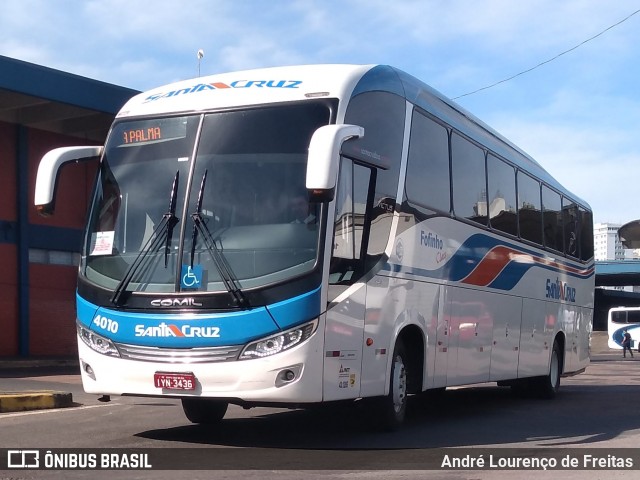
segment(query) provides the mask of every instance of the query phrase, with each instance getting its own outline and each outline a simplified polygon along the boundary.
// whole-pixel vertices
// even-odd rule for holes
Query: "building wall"
[[[18,355],[18,295],[17,284],[16,215],[16,204],[17,200],[15,155],[16,151],[16,126],[0,121],[0,281],[0,326],[2,334],[0,334],[0,356]]]
[[[0,274],[0,290],[2,293],[0,296],[0,328],[2,332],[0,336],[0,356],[14,356],[18,354],[18,295],[16,275],[17,269],[17,265],[16,261],[17,253],[15,245],[4,243],[0,243]],[[3,167],[3,163],[0,157],[0,172]]]
[[[75,332],[75,290],[77,278],[77,267],[39,264],[31,263],[29,267],[29,293],[30,297],[29,308],[29,354],[33,356],[76,356],[77,348]]]
[[[31,202],[28,209],[29,224],[50,227],[45,231],[52,237],[44,244],[40,238],[29,242],[31,252],[36,247],[48,255],[30,255],[29,270],[29,355],[75,355],[77,351],[75,332],[75,291],[77,279],[77,255],[70,255],[80,251],[82,234],[85,221],[88,201],[92,188],[97,163],[70,163],[60,170],[56,194],[56,210],[54,216],[44,217],[37,213],[33,204],[36,174],[40,160],[45,153],[53,148],[87,143],[76,138],[30,129],[28,133],[29,185],[29,198]],[[32,229],[33,236],[38,237],[38,230]]]
[[[0,107],[0,357],[45,355],[50,356],[75,355],[75,298],[77,267],[87,206],[97,165],[71,163],[61,169],[56,200],[56,214],[46,219],[38,215],[33,205],[36,174],[41,157],[48,151],[59,146],[92,145],[103,143],[115,115],[137,91],[0,55],[0,93],[2,100]]]
[[[95,143],[76,138],[0,122],[0,357],[16,356],[23,353],[32,356],[75,356],[77,352],[75,333],[75,292],[77,277],[77,264],[88,203],[98,162],[76,164],[72,163],[61,169],[57,185],[56,212],[52,217],[42,217],[36,212],[33,202],[37,170],[41,157],[55,147]],[[26,188],[19,172],[19,161],[27,161]],[[22,351],[20,337],[27,339],[27,352]],[[26,199],[26,215],[19,204]],[[21,271],[22,265],[26,265],[26,272]],[[19,224],[26,219],[27,226]]]
[[[16,148],[16,126],[5,122],[0,122],[0,221],[16,221],[16,210],[17,195],[15,179],[16,179],[16,166],[15,162]]]

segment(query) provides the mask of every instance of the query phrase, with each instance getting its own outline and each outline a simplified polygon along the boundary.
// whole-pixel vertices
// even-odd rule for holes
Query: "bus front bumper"
[[[83,387],[86,392],[104,395],[123,395],[163,397],[201,397],[226,399],[250,403],[313,403],[322,401],[322,335],[315,334],[305,342],[288,350],[267,357],[244,360],[224,361],[201,363],[175,363],[131,360],[101,354],[88,347],[82,339],[78,338],[78,347]],[[155,379],[157,375],[174,374],[195,379],[190,389],[157,387]]]

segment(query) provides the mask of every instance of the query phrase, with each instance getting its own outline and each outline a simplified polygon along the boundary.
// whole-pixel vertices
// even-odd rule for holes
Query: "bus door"
[[[371,169],[361,166],[346,158],[342,158],[336,191],[335,212],[332,241],[332,252],[329,268],[328,307],[326,316],[323,401],[356,398],[360,396],[364,328],[367,292],[367,284],[362,280],[365,259],[368,212],[367,206],[371,204],[370,197]]]
[[[523,298],[521,336],[518,369],[518,378],[543,375],[548,372],[552,343],[552,336],[557,312],[557,308],[554,302],[547,302],[542,300]]]
[[[432,388],[447,387],[447,376],[451,332],[451,299],[446,296],[447,288],[440,288],[439,305],[439,311],[437,317],[435,340],[436,340],[433,379]]]
[[[452,340],[455,347],[455,353],[450,350],[448,370],[448,384],[464,384],[484,382],[489,381],[489,375],[493,333],[493,316],[491,312],[491,304],[492,294],[485,292],[461,288],[453,288],[451,298],[450,313],[450,348]],[[455,372],[455,380],[451,376],[452,365]]]
[[[521,331],[522,310],[522,299],[513,296],[491,293],[494,299],[490,304],[493,321],[493,342],[491,352],[491,358],[490,381],[497,381],[517,378]]]

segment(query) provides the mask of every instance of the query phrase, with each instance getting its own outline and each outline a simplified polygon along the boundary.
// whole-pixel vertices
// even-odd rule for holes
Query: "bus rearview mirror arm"
[[[330,201],[334,198],[339,166],[339,156],[343,142],[354,137],[359,138],[364,136],[364,128],[356,125],[343,124],[341,125],[328,125],[321,127],[314,132],[309,145],[309,149],[306,180],[306,187],[310,194],[311,198],[321,201]]]
[[[39,164],[36,180],[34,202],[38,213],[45,216],[53,214],[55,204],[54,199],[56,183],[59,169],[64,164],[73,161],[87,161],[100,156],[103,150],[103,146],[81,146],[77,147],[63,147],[54,149],[46,153]]]

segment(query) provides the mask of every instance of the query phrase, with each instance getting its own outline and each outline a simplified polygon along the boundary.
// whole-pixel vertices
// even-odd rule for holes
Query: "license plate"
[[[174,373],[156,372],[154,375],[154,383],[155,387],[170,390],[195,390],[196,386],[196,381],[194,373]]]

